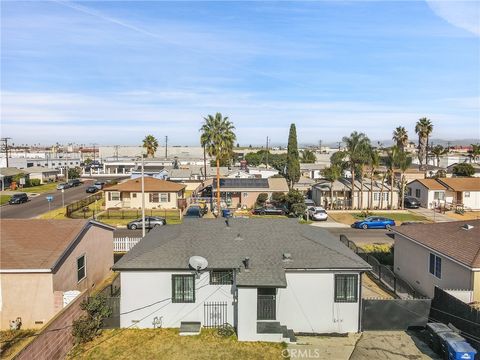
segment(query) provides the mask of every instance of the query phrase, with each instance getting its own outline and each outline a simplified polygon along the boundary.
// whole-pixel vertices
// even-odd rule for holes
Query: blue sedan
[[[370,229],[388,229],[393,226],[395,226],[395,222],[394,220],[382,217],[375,216],[372,216],[368,217],[363,220],[356,221],[352,226],[353,228]]]

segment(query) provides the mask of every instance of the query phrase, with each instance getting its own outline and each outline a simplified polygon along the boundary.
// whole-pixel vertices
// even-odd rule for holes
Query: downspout
[[[359,304],[359,309],[358,324],[358,328],[357,333],[361,332],[362,330],[362,276],[364,272],[360,272],[360,277],[358,294]]]

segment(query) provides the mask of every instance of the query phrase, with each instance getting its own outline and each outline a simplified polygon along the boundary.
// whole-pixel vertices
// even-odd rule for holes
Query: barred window
[[[172,303],[195,303],[195,275],[172,275]]]
[[[358,275],[354,274],[335,274],[335,302],[358,302]]]
[[[210,273],[210,285],[229,285],[233,283],[233,271],[231,270],[212,270]]]
[[[159,201],[159,193],[150,193],[149,196],[149,201],[152,203],[158,203]]]

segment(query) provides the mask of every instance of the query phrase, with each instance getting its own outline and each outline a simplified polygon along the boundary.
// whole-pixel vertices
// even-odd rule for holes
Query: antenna
[[[204,257],[200,256],[192,256],[191,258],[190,256],[189,263],[190,267],[194,269],[197,273],[198,272],[205,269],[208,265],[208,262]]]

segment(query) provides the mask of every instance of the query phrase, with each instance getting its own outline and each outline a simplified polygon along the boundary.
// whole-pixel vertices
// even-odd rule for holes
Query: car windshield
[[[365,221],[374,221],[377,219],[373,217],[368,217],[363,220]]]
[[[317,209],[316,214],[326,213],[326,211],[324,210],[318,210]]]
[[[188,216],[199,216],[199,208],[195,208],[197,207],[193,208],[189,208],[186,213],[185,215]]]

